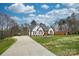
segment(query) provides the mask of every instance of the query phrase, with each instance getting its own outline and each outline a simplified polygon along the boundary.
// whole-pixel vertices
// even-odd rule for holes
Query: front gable
[[[48,31],[48,34],[54,34],[54,31],[51,27]]]

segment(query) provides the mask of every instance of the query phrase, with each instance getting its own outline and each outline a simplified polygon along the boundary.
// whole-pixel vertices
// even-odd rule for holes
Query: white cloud
[[[28,15],[32,17],[33,16],[37,16],[34,14],[30,14]]]
[[[73,13],[74,11],[75,14],[79,14],[79,10],[75,8],[69,8],[69,11]]]
[[[52,25],[56,21],[60,20],[60,19],[64,19],[67,18],[68,16],[71,16],[71,15],[74,12],[79,14],[79,11],[76,9],[75,8],[63,8],[63,9],[55,9],[55,10],[51,10],[51,11],[49,11],[48,13],[45,14],[34,15],[34,14],[28,17],[26,17],[26,21],[27,21],[27,23],[30,23],[33,20],[37,21],[38,23],[43,23],[49,26],[49,25]],[[34,15],[34,16],[33,15]],[[31,17],[32,16],[32,17]]]
[[[9,17],[19,23],[23,22],[22,21],[22,19],[16,16],[11,16],[13,17]]]
[[[58,20],[63,19],[63,18],[67,18],[68,16],[71,16],[71,15],[74,12],[74,13],[79,14],[79,9],[74,6],[74,4],[70,4],[70,6],[72,6],[73,5],[74,7],[70,7],[70,8],[61,8],[61,9],[54,9],[45,14],[39,14],[39,15],[35,15],[34,13],[31,13],[27,17],[23,17],[23,20],[25,20],[25,22],[27,22],[27,23],[31,23],[32,20],[34,20],[37,21],[38,23],[43,23],[49,26],[49,25],[52,25],[53,23]],[[17,11],[21,13],[24,13],[24,11]],[[16,17],[13,17],[14,19],[18,19],[19,20],[19,18]],[[28,10],[30,9],[31,10],[31,8],[29,6],[27,6],[29,9]],[[24,10],[23,8],[26,8],[26,6],[24,6],[21,10],[23,9]],[[58,7],[61,7],[59,5],[58,6],[56,5],[56,6],[58,8]],[[49,7],[43,9],[48,9]],[[34,9],[34,7],[32,7],[32,9]],[[78,7],[78,5],[76,5]],[[26,9],[25,9],[26,10]]]
[[[57,8],[61,7],[60,6],[60,4],[58,4],[54,7]]]
[[[56,9],[48,12],[47,14],[51,16],[52,17],[62,19],[60,18],[65,18],[69,16],[71,16],[71,15],[74,11],[75,14],[79,14],[79,10],[78,10],[74,8],[65,8],[61,9]]]
[[[48,15],[43,14],[45,15],[41,14],[38,14],[40,15],[30,16],[28,16],[23,19],[27,20],[25,21],[30,24],[32,20],[34,20],[38,23],[43,23],[49,26],[49,25],[53,23],[52,21],[51,23],[51,17]]]
[[[52,18],[48,15],[39,14],[38,17],[41,18]]]
[[[67,17],[71,15],[72,13],[67,10],[69,9],[65,8],[62,8],[64,9],[56,9],[49,12],[47,14],[51,16],[52,17],[61,19],[59,18],[62,18]]]
[[[64,3],[62,4],[68,8],[79,8],[79,3]]]
[[[19,21],[21,19],[19,17],[13,16],[9,18],[11,18],[11,19]]]
[[[37,15],[33,14],[30,14],[26,17],[21,18],[23,19],[17,18],[19,17],[13,17],[13,19],[16,19],[20,21],[21,20],[23,21],[24,19],[25,22],[30,24],[32,20],[34,20],[38,23],[43,23],[49,26],[53,24],[54,22],[64,18],[66,18],[72,14],[74,10],[75,13],[79,13],[79,11],[76,9],[72,8],[66,9],[68,8],[64,8],[62,9],[57,9],[50,11],[46,14],[41,14]]]
[[[34,8],[34,6],[28,6],[30,5],[25,6],[24,4],[20,3],[15,3],[17,4],[12,4],[12,5],[8,7],[8,9],[17,13],[32,13],[36,11]]]
[[[41,8],[46,9],[50,8],[49,7],[48,5],[44,4],[41,6]]]

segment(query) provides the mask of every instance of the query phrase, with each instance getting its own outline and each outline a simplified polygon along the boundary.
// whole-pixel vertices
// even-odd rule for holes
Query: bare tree
[[[15,23],[15,20],[11,19],[10,16],[6,15],[7,14],[0,13],[0,39],[4,39],[3,38],[11,36],[17,33],[18,33],[19,29],[19,26],[16,21]]]

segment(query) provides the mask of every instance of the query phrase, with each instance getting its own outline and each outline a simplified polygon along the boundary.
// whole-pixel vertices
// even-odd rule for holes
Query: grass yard
[[[63,35],[65,36],[59,35],[61,36],[56,35],[54,36],[47,37],[39,36],[32,36],[33,39],[42,45],[55,54],[61,56],[66,56],[79,55],[79,36],[77,35],[78,36],[74,35],[69,35],[67,36]]]
[[[11,38],[7,38],[3,40],[0,40],[0,55],[12,45],[16,40],[17,39]]]

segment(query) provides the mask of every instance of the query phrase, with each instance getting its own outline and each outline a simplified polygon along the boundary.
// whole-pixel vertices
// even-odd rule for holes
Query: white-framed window
[[[50,34],[52,34],[52,30],[50,30]]]
[[[36,35],[36,31],[33,31],[33,34]]]
[[[43,31],[41,30],[39,30],[39,34],[42,34]]]

